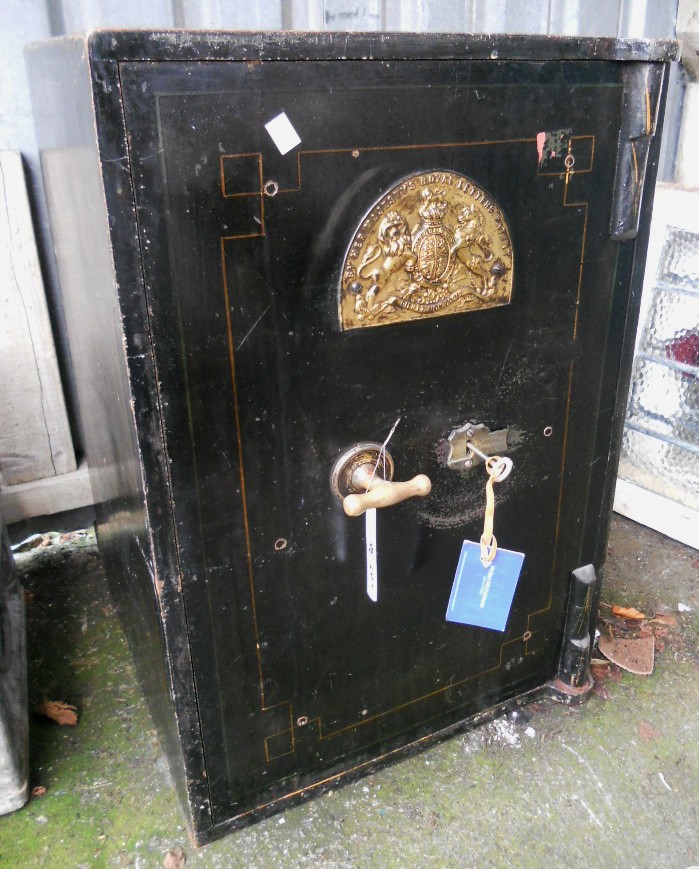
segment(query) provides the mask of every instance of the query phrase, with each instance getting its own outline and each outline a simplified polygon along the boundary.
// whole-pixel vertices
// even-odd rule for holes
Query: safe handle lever
[[[374,474],[374,467],[370,464],[364,464],[355,469],[352,474],[352,482],[354,487],[368,489],[364,493],[347,495],[343,500],[343,509],[348,516],[355,517],[362,515],[365,511],[371,508],[382,508],[394,505],[412,497],[424,497],[430,493],[432,486],[430,479],[424,474],[419,474],[407,481],[401,482],[392,482]]]

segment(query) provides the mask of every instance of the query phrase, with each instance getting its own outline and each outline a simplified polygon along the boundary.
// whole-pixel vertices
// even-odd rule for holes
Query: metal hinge
[[[638,233],[641,203],[645,180],[650,144],[657,127],[658,112],[661,99],[664,68],[663,64],[634,63],[623,66],[623,103],[618,147],[610,229],[612,240],[626,240],[635,238]]]

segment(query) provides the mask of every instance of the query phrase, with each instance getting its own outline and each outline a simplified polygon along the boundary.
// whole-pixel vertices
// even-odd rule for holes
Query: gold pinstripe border
[[[254,233],[224,236],[220,240],[220,252],[225,302],[230,364],[234,403],[234,414],[240,471],[241,493],[249,584],[258,673],[261,712],[289,705],[290,727],[264,738],[265,755],[267,762],[295,752],[295,726],[292,703],[289,699],[268,707],[265,702],[263,669],[260,650],[259,629],[255,597],[249,522],[247,504],[242,440],[240,434],[240,420],[235,369],[235,355],[233,342],[229,283],[226,264],[225,242],[266,236],[262,187],[263,173],[262,154],[227,154],[220,157],[221,188],[223,197],[228,199],[237,196],[260,196],[261,229]],[[321,716],[309,720],[318,723],[319,739],[323,741],[440,694],[502,668],[503,648],[517,642],[525,642],[525,654],[531,654],[528,650],[529,639],[537,632],[530,629],[531,618],[546,612],[551,608],[564,488],[564,471],[567,454],[568,427],[572,400],[573,361],[569,367],[567,398],[561,456],[561,477],[556,517],[555,536],[548,604],[543,608],[527,615],[527,629],[522,636],[506,641],[501,645],[499,661],[497,665],[382,712],[366,717],[328,733],[323,733]],[[297,187],[279,189],[278,193],[296,193],[302,190],[301,158],[329,154],[350,154],[356,157],[363,152],[461,148],[507,144],[537,143],[534,137],[473,142],[388,146],[364,148],[320,149],[297,152]],[[537,171],[537,177],[565,175],[564,186],[563,207],[584,207],[583,228],[572,339],[576,339],[588,220],[588,202],[568,202],[568,189],[571,175],[590,173],[593,169],[596,137],[592,135],[570,137],[567,153],[572,154],[572,142],[592,139],[589,167],[580,171],[568,166],[563,172],[547,173]],[[258,156],[261,193],[226,194],[223,163],[226,158]],[[291,733],[291,751],[270,758],[267,740],[287,732]]]

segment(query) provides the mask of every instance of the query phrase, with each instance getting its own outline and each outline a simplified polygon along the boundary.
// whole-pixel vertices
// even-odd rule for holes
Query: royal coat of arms
[[[502,211],[488,194],[467,177],[451,172],[434,171],[410,176],[386,193],[369,212],[354,235],[343,264],[340,292],[340,319],[343,330],[382,325],[509,304],[511,298],[513,257],[510,235]]]

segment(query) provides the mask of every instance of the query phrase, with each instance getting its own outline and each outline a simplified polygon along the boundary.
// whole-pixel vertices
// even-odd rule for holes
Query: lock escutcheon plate
[[[345,451],[336,461],[332,469],[330,482],[332,490],[338,499],[342,502],[349,494],[363,494],[366,490],[366,486],[359,486],[352,480],[356,471],[365,465],[370,465],[372,469],[376,466],[376,477],[390,481],[394,478],[394,463],[390,454],[378,443],[366,442],[357,444]]]
[[[469,449],[469,445],[473,444],[480,452],[490,456],[506,454],[520,434],[507,429],[492,431],[486,426],[478,423],[468,423],[453,430],[446,441],[446,466],[453,470],[467,470],[477,464],[481,463],[485,460]]]

